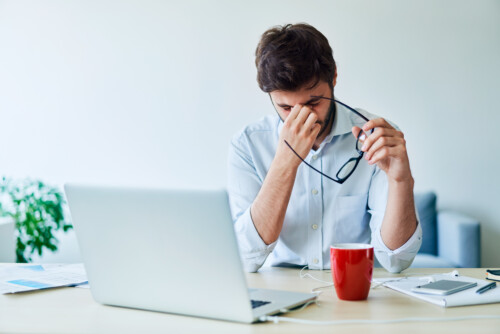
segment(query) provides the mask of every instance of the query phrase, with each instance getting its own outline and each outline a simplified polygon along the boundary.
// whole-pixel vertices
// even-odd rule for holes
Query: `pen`
[[[492,282],[492,283],[486,285],[482,287],[477,290],[476,289],[476,293],[481,294],[491,289],[497,288],[496,287],[496,282]]]

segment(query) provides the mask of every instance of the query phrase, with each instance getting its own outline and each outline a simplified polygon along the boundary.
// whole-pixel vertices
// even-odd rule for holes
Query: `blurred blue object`
[[[436,205],[437,198],[435,192],[427,192],[415,194],[415,201],[423,231],[423,240],[421,248],[410,267],[414,268],[475,268],[480,267],[480,225],[479,221],[458,212],[437,210]]]

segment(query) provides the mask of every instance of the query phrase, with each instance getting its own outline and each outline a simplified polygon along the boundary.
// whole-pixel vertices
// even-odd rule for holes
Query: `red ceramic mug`
[[[347,243],[343,244],[336,244],[332,246],[330,252],[332,276],[336,292],[339,299],[346,300],[363,300],[367,299],[370,289],[373,270],[374,258],[374,250],[373,246],[369,244]]]

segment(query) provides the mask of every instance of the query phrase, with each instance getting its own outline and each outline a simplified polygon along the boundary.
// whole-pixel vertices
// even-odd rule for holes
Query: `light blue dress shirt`
[[[304,164],[299,166],[279,239],[269,246],[262,240],[253,223],[250,213],[250,208],[260,189],[274,158],[283,123],[277,115],[273,114],[265,117],[255,123],[249,125],[233,137],[229,150],[228,163],[228,191],[232,217],[245,270],[251,272],[257,271],[265,262],[271,266],[308,265],[310,269],[330,269],[330,246],[337,243],[370,243],[374,246],[375,254],[380,264],[390,272],[399,272],[409,267],[421,245],[422,231],[419,223],[413,236],[402,246],[395,250],[390,250],[384,243],[381,237],[380,230],[387,202],[388,186],[386,174],[375,165],[370,166],[365,159],[362,159],[353,174],[341,185],[322,176]],[[336,114],[332,130],[316,151],[311,150],[305,160],[317,169],[330,176],[334,177],[341,166],[352,157],[357,157],[355,146],[355,139],[351,132],[353,126],[361,126],[366,122],[347,108],[336,102]],[[355,109],[372,120],[378,117],[361,110]]]

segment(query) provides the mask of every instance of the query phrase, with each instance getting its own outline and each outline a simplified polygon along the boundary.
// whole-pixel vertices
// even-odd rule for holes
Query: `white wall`
[[[260,92],[255,80],[254,51],[261,33],[272,25],[301,21],[313,24],[329,38],[339,70],[336,96],[348,103],[391,119],[403,129],[406,135],[417,190],[434,190],[439,194],[439,207],[457,209],[482,221],[483,266],[499,267],[500,233],[498,125],[500,118],[496,99],[500,90],[500,1],[399,1],[352,0],[348,1],[174,1],[0,1],[0,109],[2,125],[0,133],[0,174],[16,177],[37,177],[56,184],[71,181],[103,183],[184,187],[219,187],[225,185],[227,145],[232,135],[247,123],[273,111],[266,95]]]

